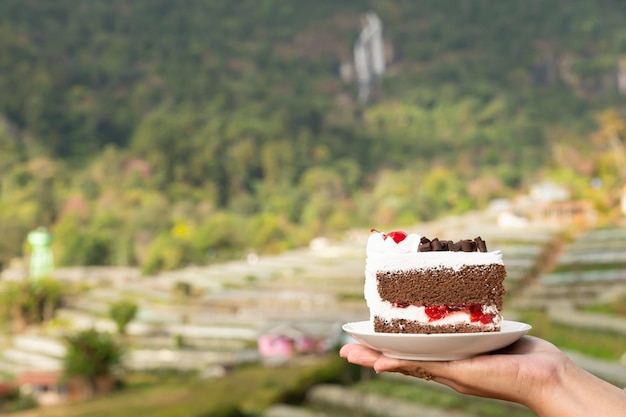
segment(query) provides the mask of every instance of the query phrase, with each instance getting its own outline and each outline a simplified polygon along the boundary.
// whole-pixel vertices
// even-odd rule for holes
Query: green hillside
[[[228,0],[130,2],[121,0],[80,2],[65,0],[50,2],[7,0],[0,2],[0,259],[2,265],[23,254],[25,233],[43,224],[53,231],[57,264],[140,265],[148,272],[241,255],[244,251],[275,252],[304,244],[313,237],[357,227],[390,227],[484,206],[492,198],[514,195],[534,179],[551,175],[568,181],[577,197],[591,197],[586,186],[594,175],[603,179],[608,193],[621,188],[612,157],[598,132],[615,125],[622,141],[626,96],[617,83],[621,60],[626,63],[626,3],[606,0],[496,1],[351,1]],[[388,68],[366,103],[359,103],[351,66],[364,12],[374,11],[382,21]],[[613,199],[596,196],[598,208],[608,211]]]

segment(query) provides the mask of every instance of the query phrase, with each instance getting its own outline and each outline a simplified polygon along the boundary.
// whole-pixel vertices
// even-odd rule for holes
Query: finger
[[[368,349],[364,346],[356,343],[350,343],[345,345],[340,349],[339,353],[340,357],[347,358],[351,353],[356,352],[360,352],[361,350]]]
[[[386,357],[380,357],[374,365],[374,370],[379,373],[382,372],[396,372],[428,380],[434,380],[443,373],[439,371],[439,367],[445,367],[447,363],[445,362],[431,362],[421,361],[405,360]],[[444,364],[440,366],[434,365],[432,364]]]
[[[433,377],[425,368],[414,364],[417,362],[396,359],[387,357],[383,355],[379,352],[358,344],[350,344],[343,346],[340,350],[340,356],[346,358],[349,362],[360,365],[372,368],[377,372],[396,372],[428,380],[434,379]]]
[[[377,360],[382,356],[381,353],[358,344],[349,344],[342,347],[340,351],[340,356],[346,359],[351,363],[372,368]]]
[[[420,373],[424,370],[433,375],[435,375],[435,371],[439,371],[441,369],[446,367],[448,363],[446,362],[438,362],[420,361],[397,359],[383,356],[375,363],[375,370],[378,372],[398,372],[399,370],[403,370],[413,375]],[[437,375],[443,374],[447,374],[447,372],[438,372]]]
[[[466,378],[473,378],[471,368],[474,367],[473,359],[467,359],[462,361],[424,361],[404,360],[385,357],[383,356],[376,361],[373,367],[377,373],[386,372],[395,372],[427,380],[431,380],[449,387],[457,391],[465,394],[480,395],[480,391],[473,388],[475,381],[468,384]]]
[[[433,381],[446,386],[460,393],[468,395],[483,396],[481,392],[471,387],[464,384],[459,384],[456,380],[452,380],[444,377],[439,376],[437,377],[433,377]]]

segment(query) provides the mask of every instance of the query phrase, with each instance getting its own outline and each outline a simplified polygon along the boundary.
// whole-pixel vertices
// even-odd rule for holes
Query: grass
[[[107,417],[113,415],[120,417],[150,416],[155,417],[227,417],[258,416],[269,406],[277,402],[298,402],[302,400],[307,389],[316,383],[334,381],[340,372],[345,369],[344,362],[335,352],[327,356],[313,359],[305,363],[269,368],[255,365],[238,368],[223,378],[201,380],[171,377],[166,377],[157,385],[149,378],[138,378],[122,391],[107,396],[82,403],[10,414],[13,417]]]
[[[529,334],[548,340],[557,346],[562,349],[575,351],[602,359],[615,361],[619,360],[626,347],[626,335],[572,327],[552,323],[544,312],[540,311],[527,311],[520,314],[521,320],[533,326]]]
[[[105,397],[78,404],[9,414],[12,417],[107,417],[113,414],[117,417],[131,417],[147,415],[154,417],[259,417],[268,406],[278,402],[301,404],[307,389],[320,382],[340,382],[351,367],[333,351],[328,356],[320,357],[301,363],[269,368],[257,365],[250,365],[238,368],[223,378],[198,380],[193,377],[175,373],[147,374],[137,374],[129,377],[127,387],[123,390]],[[356,383],[353,387],[366,393],[374,393],[451,411],[456,410],[482,417],[537,417],[534,413],[524,408],[498,401],[467,396],[434,385],[425,385],[377,377]],[[626,344],[626,336],[572,328],[550,323],[546,315],[540,311],[522,312],[523,320],[533,325],[532,334],[550,340],[561,348],[574,350],[594,356],[613,360],[619,358]]]
[[[626,316],[626,298],[621,299],[617,300],[604,304],[596,304],[583,307],[583,311],[592,313],[596,313],[609,314],[619,316]]]
[[[626,263],[622,262],[613,262],[609,263],[582,263],[560,264],[555,267],[550,273],[577,272],[605,271],[608,270],[620,270],[626,268]]]
[[[366,393],[380,395],[412,403],[422,404],[430,407],[459,411],[472,415],[483,417],[536,417],[536,414],[524,407],[493,400],[467,396],[440,387],[436,385],[417,384],[413,382],[403,382],[378,377],[356,384],[354,388]]]
[[[298,403],[307,387],[319,382],[332,379],[342,365],[338,364],[336,354],[332,353],[328,356],[308,364],[267,369],[259,366],[248,366],[241,368],[224,378],[201,381],[179,375],[137,376],[130,379],[127,389],[109,396],[80,404],[11,414],[12,417],[103,417],[113,415],[124,417],[147,415],[154,417],[257,417],[271,404],[281,401]],[[439,388],[381,378],[375,378],[355,385],[355,389],[449,410],[457,410],[483,417],[501,416],[514,417],[536,417],[528,410],[495,401],[465,396]],[[540,311],[523,312],[521,319],[533,325],[531,334],[551,341],[559,347],[611,360],[618,360],[626,345],[626,336],[573,328],[551,323],[546,315]]]

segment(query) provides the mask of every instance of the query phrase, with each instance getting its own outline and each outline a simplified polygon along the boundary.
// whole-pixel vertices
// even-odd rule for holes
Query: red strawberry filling
[[[429,321],[434,321],[439,320],[447,316],[449,312],[449,310],[447,306],[426,306],[425,308],[425,312],[428,317],[429,317]]]
[[[479,304],[473,304],[469,305],[441,305],[425,306],[425,313],[428,317],[430,322],[436,321],[442,319],[452,312],[460,312],[458,311],[466,312],[470,317],[470,322],[479,322],[482,324],[491,324],[494,322],[495,314],[483,312],[482,306]]]

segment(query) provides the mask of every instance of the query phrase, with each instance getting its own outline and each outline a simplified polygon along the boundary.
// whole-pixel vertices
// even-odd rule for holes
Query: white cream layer
[[[425,312],[425,307],[411,306],[404,308],[393,307],[391,303],[387,302],[381,302],[376,308],[370,308],[370,318],[372,321],[374,317],[378,317],[390,322],[393,319],[402,319],[417,322],[434,326],[439,326],[462,323],[482,327],[492,328],[492,327],[500,324],[502,319],[495,306],[483,306],[483,312],[487,314],[494,314],[493,323],[485,324],[478,322],[472,322],[469,312],[463,311],[454,311],[450,312],[444,317],[438,320],[431,321]]]

